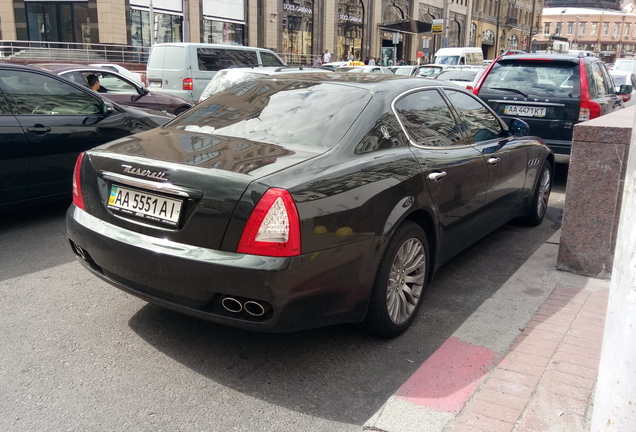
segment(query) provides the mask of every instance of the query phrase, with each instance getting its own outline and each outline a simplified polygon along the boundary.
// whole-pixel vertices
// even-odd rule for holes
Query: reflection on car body
[[[68,235],[73,249],[86,268],[112,285],[146,300],[180,312],[222,324],[269,332],[291,331],[341,323],[362,322],[374,335],[391,338],[404,332],[415,318],[427,283],[442,264],[475,241],[513,218],[521,217],[533,226],[542,223],[552,182],[553,154],[540,140],[524,136],[528,125],[517,119],[509,128],[480,100],[459,87],[425,79],[397,77],[393,75],[325,73],[320,76],[293,74],[249,81],[215,95],[161,128],[124,138],[84,153],[77,161],[75,199],[67,214]],[[116,201],[121,189],[138,198]],[[142,172],[161,172],[161,179],[141,176]]]

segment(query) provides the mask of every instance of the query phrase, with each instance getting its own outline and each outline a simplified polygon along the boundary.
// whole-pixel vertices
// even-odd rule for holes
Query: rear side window
[[[491,70],[485,80],[481,90],[496,93],[515,93],[530,96],[571,98],[578,99],[580,95],[579,63],[552,61],[508,61],[506,62],[498,62]]]
[[[472,97],[462,92],[445,89],[445,92],[456,109],[466,127],[465,130],[475,143],[495,139],[501,136],[503,132],[501,125],[497,118],[479,101]]]
[[[217,71],[228,68],[242,66],[242,67],[259,65],[256,52],[251,50],[224,49],[214,48],[197,48],[198,69],[202,71]]]
[[[17,114],[27,115],[32,114],[57,115],[81,115],[96,114],[101,112],[101,105],[98,100],[63,81],[47,76],[24,71],[0,71],[0,89],[12,98],[18,110]]]
[[[284,65],[279,58],[277,58],[274,54],[267,52],[260,52],[261,62],[262,62],[262,66],[280,66]]]
[[[586,69],[589,92],[592,99],[615,93],[615,91],[611,84],[609,76],[604,65],[600,62],[597,62],[586,65]]]
[[[414,143],[424,146],[448,146],[460,144],[465,144],[461,133],[448,106],[437,90],[425,90],[411,93],[396,101],[394,106],[398,117],[402,123],[408,135]]]

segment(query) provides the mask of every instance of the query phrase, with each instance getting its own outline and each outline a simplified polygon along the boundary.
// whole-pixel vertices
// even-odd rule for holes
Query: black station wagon
[[[482,99],[500,116],[507,122],[514,118],[521,117],[529,124],[531,134],[541,137],[554,152],[558,162],[569,162],[574,125],[612,112],[624,107],[621,95],[631,94],[632,87],[624,84],[617,93],[612,79],[603,63],[597,57],[583,53],[579,54],[525,54],[503,55],[492,63],[475,87],[474,93]]]

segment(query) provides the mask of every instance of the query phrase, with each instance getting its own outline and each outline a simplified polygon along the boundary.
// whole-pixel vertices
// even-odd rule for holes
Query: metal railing
[[[284,60],[286,64],[290,66],[311,66],[316,55],[306,54],[280,53],[278,53],[279,57]]]
[[[87,61],[121,63],[146,64],[150,48],[137,46],[113,44],[96,44],[61,42],[0,40],[0,60],[48,60],[76,62],[81,61]]]

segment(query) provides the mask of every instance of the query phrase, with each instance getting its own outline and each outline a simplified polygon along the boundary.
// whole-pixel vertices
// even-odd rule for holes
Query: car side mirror
[[[616,94],[621,95],[631,95],[631,94],[633,90],[633,86],[632,85],[624,84],[626,85],[621,85],[618,93]]]
[[[509,131],[512,136],[518,137],[522,137],[528,135],[530,128],[528,124],[524,121],[516,118],[511,120],[509,127]]]

